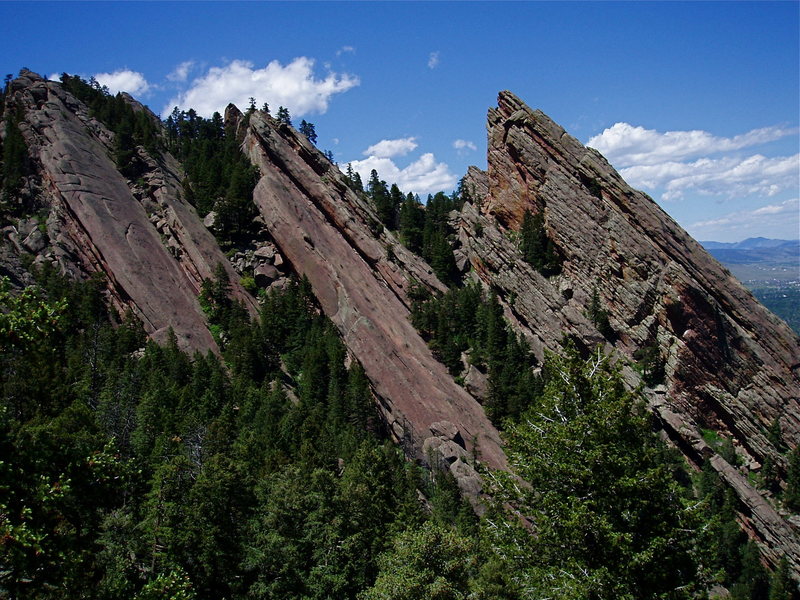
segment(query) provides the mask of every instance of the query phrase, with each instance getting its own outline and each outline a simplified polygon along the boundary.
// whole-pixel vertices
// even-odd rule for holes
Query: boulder
[[[32,253],[37,254],[46,248],[49,241],[47,235],[35,227],[27,236],[22,243],[23,246]]]
[[[254,269],[254,277],[256,285],[261,288],[266,288],[281,275],[274,266],[267,264],[261,264]]]
[[[217,222],[217,213],[214,211],[209,211],[203,219],[203,223],[206,228],[210,230],[214,230],[216,226]]]

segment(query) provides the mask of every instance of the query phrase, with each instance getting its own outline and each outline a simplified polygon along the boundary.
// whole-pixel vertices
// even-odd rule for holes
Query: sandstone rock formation
[[[37,166],[43,202],[51,209],[47,225],[50,245],[26,238],[23,243],[30,252],[41,252],[38,260],[56,261],[62,270],[80,277],[99,271],[107,275],[109,298],[119,311],[130,309],[142,320],[147,333],[160,340],[171,326],[181,346],[189,350],[216,350],[216,345],[208,330],[197,298],[202,280],[211,276],[217,263],[225,265],[233,282],[239,280],[217,243],[191,205],[181,199],[181,169],[176,160],[166,153],[157,160],[140,147],[136,150],[148,169],[138,182],[130,182],[117,169],[112,158],[114,134],[89,115],[87,108],[55,82],[49,82],[31,72],[24,72],[12,82],[7,104],[22,111],[24,118],[20,125],[31,158]],[[235,294],[253,308],[253,300],[234,283]],[[136,110],[147,110],[131,99]]]
[[[644,391],[668,433],[692,461],[701,462],[711,450],[702,440],[701,429],[712,429],[732,438],[743,463],[758,466],[767,454],[785,468],[786,458],[767,440],[766,431],[775,418],[779,419],[786,446],[800,445],[800,341],[788,327],[758,303],[745,288],[645,194],[629,187],[597,151],[584,147],[541,112],[532,110],[509,92],[500,93],[497,107],[488,114],[488,174],[472,168],[464,182],[475,202],[466,205],[458,219],[460,243],[471,261],[474,276],[498,292],[513,323],[525,333],[540,358],[545,349],[556,350],[565,333],[584,347],[603,342],[619,359],[631,388],[642,382],[634,367],[636,350],[657,345],[665,361],[665,385]],[[737,470],[715,455],[712,464],[737,491],[759,535],[766,540],[765,553],[773,561],[783,553],[800,570],[800,548],[797,529],[780,517]],[[561,275],[545,278],[524,262],[509,232],[518,228],[526,210],[544,213],[546,228],[564,261]],[[615,339],[606,341],[586,314],[594,290],[608,312]]]
[[[243,149],[261,174],[253,196],[268,237],[226,259],[209,230],[215,220],[210,214],[206,226],[181,195],[182,168],[167,152],[155,158],[140,146],[136,151],[146,170],[135,182],[120,174],[112,159],[114,135],[58,84],[25,71],[12,83],[6,106],[22,111],[21,131],[38,174],[24,192],[37,195],[50,209],[46,224],[27,218],[0,230],[0,263],[5,267],[26,253],[80,278],[99,271],[107,275],[109,299],[118,310],[132,309],[156,340],[172,327],[184,349],[217,350],[197,300],[201,283],[220,262],[229,274],[235,295],[255,311],[255,301],[239,286],[235,268],[253,274],[256,286],[281,286],[290,271],[307,276],[322,309],[338,328],[350,354],[362,364],[372,384],[388,429],[409,454],[451,471],[465,495],[480,507],[481,482],[473,467],[475,456],[492,468],[508,468],[499,437],[476,398],[486,394],[487,380],[477,369],[467,370],[464,388],[456,383],[409,322],[409,290],[413,281],[438,291],[446,290],[427,264],[382,227],[368,201],[348,188],[344,176],[305,137],[259,110],[246,115],[229,105],[224,122],[243,139]],[[636,356],[641,349],[657,348],[665,363],[664,383],[643,391],[666,434],[693,463],[710,462],[741,499],[741,517],[773,565],[783,555],[800,572],[798,528],[747,480],[748,470],[757,470],[767,455],[784,471],[787,459],[768,439],[767,428],[778,418],[786,447],[800,445],[800,341],[646,195],[630,188],[597,151],[584,147],[541,112],[531,110],[512,94],[504,91],[489,115],[488,172],[471,167],[463,183],[471,199],[452,218],[458,234],[457,265],[472,278],[495,290],[513,327],[525,335],[538,359],[559,348],[564,335],[586,350],[600,343],[618,362],[631,389],[643,384]],[[563,261],[561,274],[547,278],[522,259],[515,236],[526,210],[543,214],[547,231]],[[731,437],[743,466],[727,464],[702,438],[706,428]],[[607,312],[613,335],[601,333],[586,311],[595,292]],[[128,97],[135,110],[148,110]]]
[[[262,174],[253,197],[277,247],[299,274],[307,276],[323,309],[339,329],[350,352],[361,362],[379,397],[383,414],[392,433],[407,449],[421,457],[423,441],[431,435],[429,428],[435,422],[449,421],[464,440],[464,448],[495,469],[507,465],[498,434],[477,401],[456,384],[443,365],[437,361],[410,322],[408,292],[412,278],[435,289],[445,289],[424,262],[401,246],[393,235],[382,230],[371,207],[347,186],[343,176],[305,137],[257,110],[251,115],[244,144],[245,150]],[[459,472],[460,480],[473,475]]]

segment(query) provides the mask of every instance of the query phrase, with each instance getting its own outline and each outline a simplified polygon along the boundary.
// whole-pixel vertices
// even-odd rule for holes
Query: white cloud
[[[142,73],[133,71],[126,69],[122,69],[109,73],[98,73],[94,75],[94,79],[102,86],[106,86],[112,94],[123,91],[133,95],[146,93],[149,89],[150,85],[146,80]]]
[[[255,68],[252,62],[237,59],[223,67],[213,67],[204,75],[192,81],[190,88],[170,101],[163,114],[170,113],[173,107],[194,108],[200,115],[209,116],[215,112],[222,112],[228,103],[232,102],[242,108],[248,106],[250,97],[254,97],[260,107],[266,100],[275,111],[279,105],[289,109],[293,117],[314,113],[325,113],[332,95],[346,91],[360,84],[359,78],[348,74],[328,73],[324,79],[316,79],[313,69],[315,60],[305,57],[299,57],[284,66],[276,59],[261,69]]]
[[[371,156],[363,160],[351,161],[351,167],[358,172],[365,183],[369,180],[371,170],[375,169],[381,179],[390,183],[396,183],[405,194],[410,192],[422,195],[426,194],[452,190],[456,183],[456,176],[449,172],[448,164],[437,162],[432,153],[426,153],[401,170],[390,158]]]
[[[631,166],[620,170],[622,177],[634,187],[653,189],[663,189],[662,200],[677,200],[690,192],[708,196],[745,196],[749,195],[770,196],[797,186],[800,169],[800,154],[792,156],[768,158],[758,154],[746,157],[725,157],[717,159],[702,158],[692,162],[665,162],[660,164]]]
[[[362,153],[366,156],[381,158],[390,158],[396,156],[403,156],[418,147],[414,137],[407,137],[409,138],[391,139],[382,140],[371,146]]]
[[[434,51],[429,54],[428,62],[427,64],[429,69],[435,69],[439,65],[440,59],[440,55],[439,51]]]
[[[176,67],[172,72],[167,75],[167,79],[174,82],[184,82],[187,80],[189,72],[195,64],[195,62],[191,60],[185,61],[176,66]]]
[[[453,147],[461,153],[465,153],[467,150],[472,151],[476,151],[477,147],[474,142],[461,139],[456,139],[453,143]]]
[[[352,53],[354,54],[356,50],[355,50],[354,46],[346,45],[337,50],[336,55],[338,57],[346,53]]]
[[[708,132],[700,130],[659,132],[654,130],[619,122],[590,139],[586,144],[601,152],[610,162],[621,167],[636,165],[654,165],[669,161],[674,161],[721,152],[728,152],[776,140],[786,136],[796,134],[798,130],[773,126],[756,129],[728,138],[715,136]]]
[[[756,209],[733,212],[717,218],[695,222],[687,226],[687,230],[697,239],[716,239],[721,238],[738,239],[760,235],[777,238],[796,239],[798,230],[800,226],[800,200],[794,198],[775,204],[766,205]]]

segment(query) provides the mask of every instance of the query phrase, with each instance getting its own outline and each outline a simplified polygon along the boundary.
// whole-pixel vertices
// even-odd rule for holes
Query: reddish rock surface
[[[167,154],[159,165],[139,147],[139,156],[149,167],[138,184],[129,181],[118,172],[112,158],[113,134],[89,115],[86,107],[54,82],[49,82],[30,72],[24,72],[12,84],[7,105],[21,108],[25,117],[20,126],[32,160],[36,163],[43,190],[43,200],[52,208],[47,230],[53,243],[50,248],[42,247],[42,259],[56,261],[63,270],[78,276],[99,272],[106,274],[111,302],[119,310],[131,309],[142,321],[147,332],[156,339],[162,339],[171,326],[181,346],[190,351],[216,350],[197,299],[202,280],[211,276],[216,265],[222,262],[234,283],[238,279],[214,238],[203,225],[193,207],[180,199],[181,170],[177,162]],[[240,298],[249,298],[235,283],[236,292]],[[136,102],[134,109],[146,110]]]
[[[381,231],[371,208],[346,186],[342,173],[304,138],[261,112],[252,113],[244,147],[262,174],[253,196],[276,245],[298,273],[307,276],[322,307],[340,331],[350,352],[360,361],[381,400],[381,409],[397,440],[411,445],[420,456],[425,438],[431,437],[430,424],[448,420],[457,430],[470,452],[478,454],[485,463],[497,469],[507,465],[498,436],[479,403],[454,381],[410,323],[407,292],[412,276],[432,287],[443,289],[426,264],[400,246],[391,234]],[[393,260],[389,259],[388,247],[393,247]]]

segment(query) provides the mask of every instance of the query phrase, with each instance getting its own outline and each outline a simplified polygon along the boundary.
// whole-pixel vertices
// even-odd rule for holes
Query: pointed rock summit
[[[363,366],[381,402],[380,409],[392,433],[410,454],[424,457],[425,440],[439,436],[438,423],[447,422],[454,439],[458,439],[464,458],[471,452],[493,468],[507,468],[498,433],[475,398],[455,382],[411,324],[408,292],[414,280],[436,291],[446,289],[424,261],[404,248],[394,234],[382,228],[371,206],[348,187],[341,172],[303,136],[260,111],[252,112],[243,148],[262,176],[254,191],[254,200],[278,248],[300,275],[307,276],[323,310],[337,326],[349,350]],[[457,455],[450,468],[464,492],[475,493],[475,472]]]
[[[800,341],[787,325],[763,307],[746,288],[696,242],[647,195],[628,186],[598,151],[583,146],[539,110],[532,110],[511,92],[500,92],[497,107],[488,111],[488,173],[471,168],[465,182],[475,201],[461,212],[460,239],[479,279],[498,291],[513,322],[525,333],[540,357],[545,349],[556,350],[564,334],[586,348],[599,341],[618,356],[630,387],[642,384],[641,369],[633,368],[646,352],[659,352],[664,371],[663,384],[644,388],[649,401],[669,435],[691,460],[699,463],[713,453],[701,437],[704,428],[730,435],[741,463],[756,469],[767,456],[786,469],[786,456],[768,440],[767,431],[777,418],[787,447],[800,444]],[[761,537],[773,543],[772,561],[785,552],[800,569],[796,530],[747,483],[746,471],[732,468],[717,455],[712,464],[737,491]],[[545,278],[524,262],[507,232],[519,229],[526,211],[543,216],[546,231],[562,260],[560,274]],[[588,313],[594,295],[607,315],[609,330],[601,331]]]

